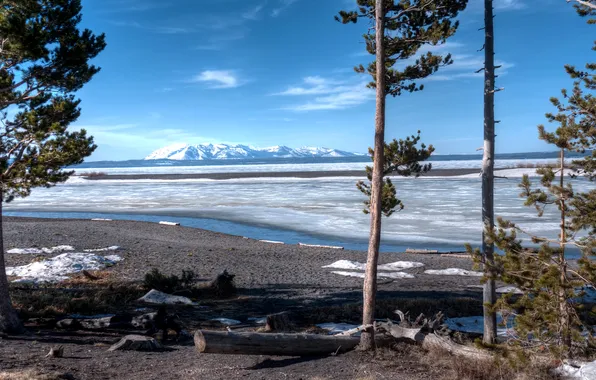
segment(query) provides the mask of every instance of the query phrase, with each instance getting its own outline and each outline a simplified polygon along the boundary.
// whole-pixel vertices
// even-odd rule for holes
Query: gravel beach
[[[332,274],[333,269],[321,268],[338,260],[366,261],[366,252],[267,243],[251,239],[198,229],[131,221],[100,221],[65,219],[43,219],[12,217],[4,217],[5,249],[72,245],[77,250],[100,248],[117,245],[124,249],[119,254],[125,258],[111,269],[120,277],[127,280],[141,280],[146,273],[154,267],[167,274],[178,274],[183,270],[193,269],[200,277],[211,278],[225,269],[236,275],[236,283],[240,288],[267,289],[283,286],[299,295],[313,293],[322,294],[361,289],[362,279]],[[423,263],[425,267],[402,270],[415,277],[390,281],[381,281],[379,291],[421,292],[446,291],[471,291],[469,285],[479,285],[478,277],[435,275],[423,274],[424,270],[453,268],[472,269],[472,261],[466,258],[446,257],[434,254],[381,253],[380,264],[398,261],[411,261]],[[19,254],[6,254],[6,266],[22,265],[31,262],[32,256]]]

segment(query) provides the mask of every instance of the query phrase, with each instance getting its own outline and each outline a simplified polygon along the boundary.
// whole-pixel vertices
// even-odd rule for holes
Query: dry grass
[[[397,309],[405,312],[409,312],[409,315],[415,317],[422,313],[428,316],[436,314],[437,311],[442,311],[447,317],[456,317],[474,315],[478,315],[482,313],[482,300],[470,297],[460,297],[438,298],[421,297],[419,298],[381,299],[377,301],[375,314],[377,318],[385,319],[386,318],[395,319],[397,315],[393,312]],[[336,305],[325,307],[321,307],[306,311],[302,316],[306,324],[314,324],[333,321],[334,322],[344,322],[359,323],[362,313],[362,303],[351,304]]]
[[[554,169],[560,167],[560,163],[550,163],[540,164],[528,162],[519,162],[521,163],[517,163],[515,167],[518,168],[547,168],[549,167]]]
[[[73,377],[66,374],[59,374],[55,373],[51,374],[44,373],[34,370],[26,370],[22,371],[0,372],[0,380],[59,380],[72,379]]]
[[[498,357],[491,361],[474,360],[452,356],[448,352],[439,350],[434,350],[427,353],[420,361],[441,372],[443,376],[436,379],[439,380],[451,380],[455,379],[462,380],[553,380],[561,378],[551,372],[553,368],[544,364],[532,363],[524,363],[523,365],[519,362]]]
[[[143,295],[145,292],[140,283],[122,282],[116,281],[108,271],[89,271],[87,275],[80,273],[61,283],[37,287],[21,284],[15,284],[10,287],[14,306],[19,311],[22,318],[50,318],[73,313],[83,314],[116,313],[121,311]]]

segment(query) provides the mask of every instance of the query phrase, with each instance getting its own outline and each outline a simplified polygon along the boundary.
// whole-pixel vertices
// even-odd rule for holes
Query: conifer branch
[[[567,0],[568,3],[572,1],[575,1],[581,5],[588,7],[592,9],[596,10],[596,3],[592,3],[588,1],[582,0]]]

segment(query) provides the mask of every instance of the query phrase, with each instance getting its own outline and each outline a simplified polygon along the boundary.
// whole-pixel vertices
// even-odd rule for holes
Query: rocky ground
[[[20,218],[4,218],[5,249],[73,245],[77,251],[118,245],[123,249],[116,253],[125,259],[108,269],[109,277],[125,284],[138,284],[147,272],[156,267],[165,274],[180,274],[182,270],[193,270],[201,279],[208,280],[225,269],[236,275],[237,296],[222,300],[210,299],[200,300],[200,306],[179,310],[185,329],[205,328],[205,321],[216,316],[241,320],[287,310],[292,312],[298,324],[305,329],[315,322],[358,322],[362,279],[337,275],[322,267],[338,260],[367,261],[363,252],[273,244],[202,230],[151,223],[120,221],[58,220]],[[75,379],[136,379],[215,378],[395,379],[449,378],[445,369],[420,359],[425,354],[416,347],[371,355],[355,352],[343,355],[311,359],[251,356],[198,355],[191,342],[171,344],[166,352],[106,352],[107,348],[122,336],[121,332],[62,331],[29,325],[29,335],[4,337],[0,342],[0,372],[33,369],[48,372],[70,373]],[[424,263],[424,268],[402,270],[415,276],[407,279],[384,279],[379,282],[380,307],[385,307],[384,314],[389,316],[395,307],[405,310],[432,312],[439,308],[449,316],[472,315],[479,311],[481,298],[478,277],[434,275],[424,274],[424,270],[453,268],[472,269],[472,261],[465,258],[399,253],[382,253],[380,262],[411,261]],[[22,254],[6,254],[6,266],[24,265],[41,258]],[[49,349],[58,344],[64,345],[64,358],[43,358]],[[116,300],[127,312],[139,307],[133,301]],[[23,290],[17,290],[21,298]]]

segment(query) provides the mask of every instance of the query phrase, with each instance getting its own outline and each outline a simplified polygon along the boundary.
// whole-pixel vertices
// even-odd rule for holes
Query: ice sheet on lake
[[[55,247],[45,248],[47,247],[39,248],[17,248],[11,249],[6,252],[9,254],[51,254],[61,252],[69,251],[73,251],[76,249],[69,245],[60,245]]]
[[[111,246],[109,247],[93,249],[85,249],[84,252],[101,252],[112,251],[116,251],[121,249],[121,247],[117,246]]]
[[[408,279],[415,278],[415,276],[411,274],[403,272],[378,272],[377,275],[378,278],[404,279]],[[330,272],[334,274],[350,277],[364,278],[366,273],[362,272],[337,271]]]
[[[566,378],[576,380],[592,380],[596,379],[596,361],[591,362],[577,363],[573,365],[565,364],[555,370],[558,374]]]
[[[471,333],[483,334],[484,320],[483,316],[469,316],[471,317],[450,318],[446,319],[445,323],[450,330]],[[501,314],[497,312],[497,336],[510,336],[514,335],[513,326],[509,319],[506,326],[503,325],[503,320]]]
[[[14,282],[31,282],[35,283],[50,282],[56,282],[68,279],[68,275],[85,270],[100,270],[108,266],[113,266],[116,262],[121,260],[121,257],[115,255],[108,257],[99,256],[92,253],[82,253],[71,252],[61,254],[55,257],[45,260],[36,262],[26,265],[14,267],[6,267],[6,275],[20,277]]]
[[[391,263],[378,265],[378,270],[388,270],[388,271],[414,268],[423,267],[424,263],[405,261],[398,261]],[[330,264],[322,267],[325,268],[341,269],[350,270],[366,270],[366,264],[358,262],[347,260],[340,260]]]
[[[317,324],[316,326],[322,329],[327,330],[329,335],[335,335],[358,327],[360,326],[346,323],[323,323],[321,324]]]
[[[446,269],[432,270],[428,270],[424,271],[425,274],[436,275],[449,275],[470,276],[475,276],[479,277],[483,275],[483,273],[481,272],[471,271],[458,268],[448,268]]]

